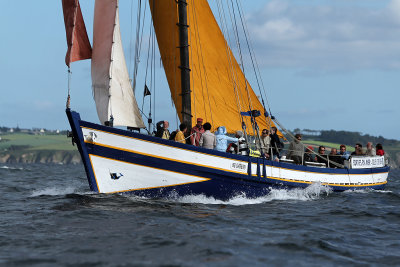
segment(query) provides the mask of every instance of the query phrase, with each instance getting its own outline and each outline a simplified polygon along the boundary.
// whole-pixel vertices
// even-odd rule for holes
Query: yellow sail
[[[260,129],[275,125],[263,115],[264,109],[258,98],[247,81],[227,43],[220,29],[206,0],[187,0],[189,42],[189,59],[191,71],[190,79],[191,93],[192,125],[196,125],[196,118],[203,118],[204,122],[210,122],[214,130],[220,126],[225,126],[230,134],[242,128],[242,118],[239,112],[246,112],[250,110],[260,110],[261,116],[256,119]],[[176,0],[149,0],[151,8],[154,27],[165,71],[171,92],[180,120],[182,121],[182,103],[180,79],[180,61],[178,17],[178,8]],[[242,117],[248,129],[251,128],[250,117]]]

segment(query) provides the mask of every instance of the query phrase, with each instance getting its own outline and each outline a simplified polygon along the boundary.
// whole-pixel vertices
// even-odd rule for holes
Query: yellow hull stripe
[[[383,181],[385,182],[375,183],[366,183],[343,185],[343,182],[342,184],[328,183],[321,183],[321,185],[326,185],[340,187],[360,187],[373,186],[387,184],[387,181]],[[267,179],[279,180],[282,181],[296,183],[312,184],[316,182],[290,179],[279,178],[277,177],[267,177]]]

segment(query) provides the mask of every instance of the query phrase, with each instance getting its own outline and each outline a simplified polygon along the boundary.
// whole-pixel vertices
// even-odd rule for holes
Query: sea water
[[[85,266],[89,265],[104,266],[297,266],[335,266],[339,265],[364,266],[400,265],[400,170],[391,170],[387,188],[381,191],[367,190],[337,193],[319,184],[314,184],[305,189],[287,190],[274,190],[262,197],[251,199],[242,194],[228,201],[222,201],[200,195],[163,199],[148,199],[125,195],[101,195],[90,192],[82,165],[17,165],[1,164],[0,169],[0,266]]]

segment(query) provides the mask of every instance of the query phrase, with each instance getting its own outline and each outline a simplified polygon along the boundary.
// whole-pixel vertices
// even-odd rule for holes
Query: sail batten
[[[96,105],[98,116],[102,124],[113,119],[113,125],[118,126],[128,126],[138,128],[145,128],[129,78],[121,39],[118,9],[118,0],[96,0],[95,5],[95,11],[93,33],[92,77],[93,93]]]
[[[190,81],[192,114],[192,125],[196,124],[196,118],[200,117],[212,123],[213,127],[225,126],[230,134],[242,128],[242,120],[250,128],[251,122],[249,117],[241,117],[240,113],[258,109],[263,114],[265,109],[252,89],[228,45],[208,4],[207,0],[187,0],[188,5],[189,45],[191,77]],[[177,25],[178,21],[177,3],[173,0],[149,0],[152,13],[153,22],[162,59],[164,68],[179,118],[182,122],[182,97],[180,93],[176,94],[175,91],[181,92],[181,85],[174,81],[180,81],[180,71],[179,67],[180,57],[178,31]],[[255,119],[260,128],[268,128],[275,125],[270,119],[261,116]]]
[[[65,62],[68,67],[70,67],[70,63],[77,61],[91,58],[92,49],[90,44],[82,14],[79,2],[79,0],[62,0],[62,4],[63,10],[65,27],[66,31],[66,36],[68,48],[65,59]]]

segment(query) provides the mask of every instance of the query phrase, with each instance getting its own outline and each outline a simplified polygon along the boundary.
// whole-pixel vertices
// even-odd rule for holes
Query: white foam
[[[369,188],[365,189],[352,189],[344,191],[343,193],[349,193],[362,194],[373,193],[371,192],[376,193],[392,193],[392,191],[388,190],[376,190]]]
[[[23,170],[23,168],[19,167],[21,168],[12,167],[4,166],[0,166],[0,169],[4,169],[15,170]]]
[[[67,195],[68,194],[76,193],[76,188],[70,187],[59,188],[55,187],[50,187],[48,188],[36,190],[32,192],[31,197],[42,196],[46,195],[49,196]]]
[[[323,195],[328,195],[332,190],[330,187],[315,183],[303,189],[298,188],[289,190],[285,189],[272,189],[267,195],[256,198],[248,198],[245,194],[241,194],[230,199],[226,201],[218,200],[212,197],[207,197],[204,195],[190,195],[182,197],[177,197],[172,194],[169,198],[170,201],[175,201],[183,203],[187,203],[210,204],[210,205],[217,204],[222,204],[238,206],[245,205],[250,205],[259,204],[276,200],[284,201],[287,200],[307,201],[311,200],[318,199]]]
[[[373,192],[382,193],[393,193],[393,191],[387,190],[373,190]]]

